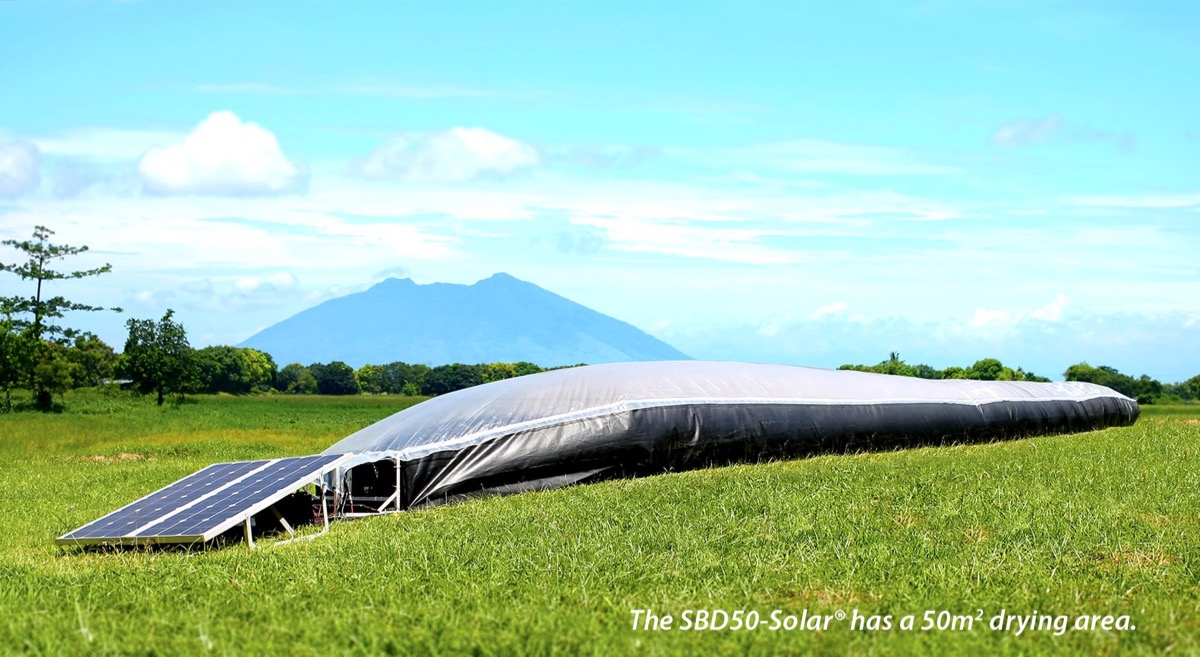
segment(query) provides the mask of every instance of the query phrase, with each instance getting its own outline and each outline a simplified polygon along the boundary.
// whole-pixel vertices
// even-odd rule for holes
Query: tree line
[[[129,334],[121,353],[95,335],[60,325],[66,311],[124,311],[83,304],[48,294],[48,284],[58,280],[98,276],[112,271],[109,263],[92,269],[58,271],[55,262],[85,253],[89,247],[52,244],[53,230],[37,225],[30,240],[7,239],[0,243],[24,255],[25,262],[0,263],[0,271],[14,274],[31,286],[32,295],[0,296],[0,389],[4,394],[2,410],[13,410],[12,393],[15,388],[32,391],[32,408],[51,410],[54,397],[70,389],[116,384],[132,387],[141,393],[154,395],[159,406],[169,397],[193,393],[232,393],[271,392],[339,395],[364,393],[383,394],[438,395],[479,384],[544,371],[530,362],[467,365],[456,364],[433,367],[396,362],[383,365],[366,365],[356,370],[341,362],[304,364],[292,363],[279,370],[271,355],[255,349],[219,345],[192,349],[183,326],[177,322],[171,309],[159,320],[130,318],[125,324]]]
[[[1063,374],[1065,381],[1087,382],[1105,386],[1137,400],[1139,404],[1174,403],[1200,400],[1200,374],[1180,383],[1164,384],[1144,374],[1137,378],[1122,373],[1113,367],[1103,366],[1094,367],[1086,363],[1070,365]],[[996,381],[1025,381],[1046,382],[1050,380],[1019,368],[1012,369],[997,359],[989,358],[979,360],[967,368],[951,367],[940,370],[925,364],[909,364],[900,359],[898,353],[892,352],[888,359],[875,365],[844,364],[837,369],[907,376],[929,379],[966,379]]]
[[[181,398],[187,393],[232,393],[275,392],[293,394],[351,395],[360,393],[435,396],[490,382],[545,371],[531,362],[441,365],[436,367],[398,362],[354,368],[342,362],[302,364],[294,362],[279,369],[270,354],[254,349],[219,345],[193,349],[171,309],[159,320],[127,319],[128,336],[121,354],[95,335],[62,325],[65,312],[124,311],[83,304],[48,294],[47,285],[53,281],[98,276],[112,271],[109,263],[92,269],[57,271],[54,262],[85,253],[89,248],[50,243],[53,230],[37,225],[30,240],[5,240],[0,243],[26,255],[25,263],[0,263],[0,271],[15,274],[32,287],[32,295],[0,296],[0,389],[4,394],[2,410],[13,410],[12,390],[25,389],[32,392],[32,408],[51,410],[54,396],[73,388],[100,386],[117,382],[154,396],[160,406],[169,397]],[[1180,383],[1164,384],[1145,375],[1135,379],[1108,366],[1071,365],[1063,374],[1067,381],[1086,381],[1106,386],[1144,403],[1200,400],[1200,375]],[[888,359],[875,365],[842,365],[839,369],[938,379],[967,379],[1009,381],[1049,381],[1019,367],[1015,370],[992,358],[981,359],[970,366],[939,369],[923,364],[907,364],[893,351]]]
[[[343,395],[378,394],[434,396],[485,383],[546,371],[531,362],[441,365],[436,367],[398,362],[381,365],[366,364],[356,370],[342,361],[308,364],[292,363],[280,369],[268,353],[251,348],[220,345],[194,349],[189,345],[184,327],[175,321],[172,310],[157,321],[130,318],[126,324],[129,334],[121,354],[93,334],[78,335],[72,345],[53,344],[55,376],[35,378],[36,383],[51,394],[60,394],[70,389],[118,384],[155,397],[160,406],[170,397],[182,398],[185,394],[232,394],[265,393]],[[9,339],[22,336],[9,325],[0,325],[0,362],[21,359],[12,349],[23,346]],[[28,386],[29,381],[19,367],[0,380],[11,410],[11,388]]]
[[[399,361],[382,365],[367,364],[355,370],[345,363],[335,361],[328,364],[316,363],[306,366],[294,362],[280,370],[274,389],[280,392],[295,394],[380,394],[426,396],[435,396],[486,383],[542,372],[547,370],[533,363],[523,361],[514,363],[500,362],[481,364],[448,364],[431,367],[423,364],[411,364]]]

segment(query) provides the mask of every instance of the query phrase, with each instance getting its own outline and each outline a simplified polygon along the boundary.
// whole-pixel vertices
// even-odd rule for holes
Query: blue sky
[[[23,238],[39,223],[58,231],[59,241],[92,246],[81,266],[111,261],[113,275],[61,285],[59,291],[83,302],[126,307],[126,314],[77,320],[119,348],[125,319],[176,310],[197,345],[234,342],[322,300],[364,288],[390,275],[466,284],[502,270],[645,329],[695,357],[771,361],[823,366],[883,360],[890,351],[941,367],[993,356],[1052,377],[1081,360],[1173,381],[1200,374],[1200,86],[1200,7],[1193,3],[953,2],[682,2],[264,3],[70,2],[7,0],[0,10],[0,236]],[[4,295],[20,289],[13,277],[0,283]]]

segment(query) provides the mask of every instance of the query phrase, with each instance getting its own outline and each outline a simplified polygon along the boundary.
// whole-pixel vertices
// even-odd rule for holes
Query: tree
[[[955,366],[951,366],[942,371],[944,379],[964,379],[968,378],[967,371],[960,367]]]
[[[1158,381],[1143,374],[1138,379],[1135,386],[1136,398],[1139,404],[1153,404],[1163,394],[1163,385]]]
[[[515,376],[524,376],[530,374],[539,373],[544,370],[536,364],[526,361],[520,361],[513,364]]]
[[[359,392],[358,386],[353,368],[341,361],[335,361],[327,365],[318,363],[310,365],[308,369],[316,380],[318,393],[326,395],[353,395]]]
[[[318,388],[316,379],[308,368],[299,363],[291,363],[281,369],[276,377],[274,387],[281,391],[294,394],[316,394]]]
[[[75,337],[74,345],[65,351],[65,357],[77,366],[76,384],[96,387],[113,378],[114,368],[117,361],[117,355],[114,349],[92,333],[85,333]]]
[[[250,387],[244,359],[236,348],[229,346],[210,346],[195,351],[194,356],[197,390],[212,393],[224,392],[234,394],[248,392]]]
[[[1185,399],[1200,399],[1200,374],[1185,381],[1178,386],[1181,390]]]
[[[359,389],[362,393],[378,394],[388,391],[384,389],[383,382],[383,366],[367,364],[358,369],[355,374]]]
[[[919,378],[928,379],[939,379],[943,378],[943,372],[932,367],[926,364],[919,364],[912,366],[913,375]]]
[[[1018,368],[1018,372],[1021,376],[1020,380],[1035,382],[1050,382],[1049,378],[1037,375],[1032,372],[1024,372]]]
[[[252,390],[267,392],[273,387],[274,380],[277,375],[277,366],[272,357],[265,352],[251,348],[239,348],[245,360],[249,382]]]
[[[196,351],[195,355],[199,389],[212,393],[223,392],[234,394],[244,394],[256,390],[268,390],[274,381],[276,375],[274,362],[269,355],[255,349],[226,346],[210,346]]]
[[[299,392],[296,388],[302,371],[306,371],[306,369],[301,363],[291,363],[280,369],[275,379],[274,388],[282,392]]]
[[[439,395],[470,387],[484,383],[482,366],[456,363],[449,365],[442,365],[431,369],[426,376],[422,392],[427,395]]]
[[[302,394],[317,394],[319,390],[317,380],[308,368],[303,368],[300,372],[296,384],[290,391]]]
[[[22,331],[16,327],[10,315],[6,314],[0,321],[0,388],[3,388],[5,397],[3,411],[12,411],[11,390],[23,377],[27,377],[32,366],[33,348],[28,329]]]
[[[61,296],[44,298],[44,287],[49,281],[97,276],[111,271],[110,263],[93,269],[59,272],[48,267],[55,261],[78,255],[88,251],[88,247],[51,244],[49,240],[55,232],[41,225],[34,227],[33,239],[22,241],[11,239],[0,242],[25,254],[28,260],[21,264],[0,263],[0,271],[14,273],[23,280],[35,282],[34,294],[28,297],[16,296],[0,297],[0,304],[7,313],[23,317],[13,320],[16,329],[28,329],[31,341],[27,344],[35,346],[45,341],[55,343],[72,338],[79,332],[56,324],[66,311],[100,311],[106,308],[69,301]],[[36,348],[33,357],[28,359],[28,376],[35,395],[35,406],[48,411],[52,400],[51,391],[41,386],[39,382],[47,379],[35,377],[35,368],[46,363],[52,370],[55,365],[42,362],[41,358],[53,359],[56,352]],[[52,376],[50,381],[61,380]],[[121,308],[111,308],[118,313]]]
[[[1005,380],[1011,380],[1013,375],[1009,374],[1005,379],[1005,368],[999,359],[989,358],[977,360],[971,367],[966,370],[966,378],[986,381]]]
[[[1079,363],[1069,367],[1064,373],[1064,378],[1068,381],[1079,381],[1088,382],[1108,387],[1122,394],[1137,400],[1139,404],[1152,404],[1162,394],[1163,390],[1161,383],[1145,375],[1136,380],[1109,366],[1092,367],[1086,363]]]
[[[66,357],[64,348],[56,343],[44,341],[35,346],[35,355],[36,364],[33,372],[35,389],[51,395],[55,393],[61,394],[71,388],[80,367]]]
[[[410,364],[402,362],[394,362],[383,366],[380,375],[380,386],[382,391],[392,394],[414,394],[418,395],[430,368],[423,364]],[[410,392],[415,389],[415,393]]]
[[[513,378],[516,374],[515,365],[510,363],[497,362],[482,365],[482,375],[484,382],[490,382]]]
[[[124,376],[132,380],[141,393],[157,392],[157,405],[163,404],[165,394],[178,394],[181,399],[194,377],[194,354],[188,342],[184,327],[172,319],[174,311],[169,309],[160,321],[129,319],[126,325],[130,333],[125,345],[123,362]]]

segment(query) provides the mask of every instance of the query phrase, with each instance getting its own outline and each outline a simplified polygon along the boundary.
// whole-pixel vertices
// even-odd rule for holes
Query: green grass
[[[413,402],[404,398],[219,397],[168,408],[99,397],[68,401],[67,413],[0,415],[0,650],[41,654],[704,654],[855,653],[859,654],[1200,653],[1200,407],[1148,408],[1136,427],[992,444],[838,456],[690,472],[499,498],[339,524],[317,541],[249,550],[240,545],[204,552],[85,553],[54,547],[52,538],[205,465],[220,460],[310,453]],[[927,610],[984,615],[973,631],[853,631],[837,620],[825,632],[634,632],[630,609],[679,614],[689,608],[791,612],[920,615]],[[1128,615],[1137,630],[1022,634],[989,630],[986,621],[1003,608],[1014,613]]]

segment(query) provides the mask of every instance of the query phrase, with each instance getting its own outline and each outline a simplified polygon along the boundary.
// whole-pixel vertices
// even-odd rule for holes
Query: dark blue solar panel
[[[253,474],[193,506],[155,525],[136,532],[137,537],[211,537],[223,527],[227,527],[241,519],[255,506],[273,499],[282,498],[313,477],[325,466],[341,459],[344,455],[319,455],[282,459]]]
[[[126,537],[139,528],[209,494],[223,486],[252,471],[267,464],[268,460],[214,464],[63,536],[60,540],[99,539]]]

